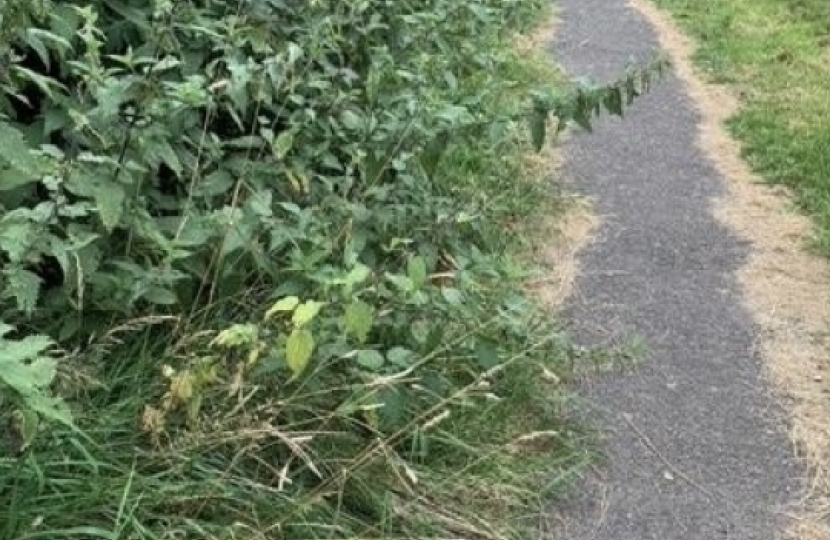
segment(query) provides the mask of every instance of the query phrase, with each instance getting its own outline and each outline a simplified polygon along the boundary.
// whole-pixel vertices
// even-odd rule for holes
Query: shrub
[[[631,73],[619,83],[519,99],[530,83],[505,76],[515,62],[504,39],[537,15],[541,0],[269,0],[150,2],[40,0],[0,5],[0,308],[2,312],[0,363],[25,368],[22,380],[0,374],[16,412],[10,433],[22,460],[0,462],[0,491],[13,502],[0,510],[6,538],[101,538],[233,537],[238,534],[296,538],[454,532],[462,521],[437,511],[419,516],[439,482],[416,484],[440,463],[460,464],[469,454],[457,440],[464,429],[439,427],[448,415],[469,428],[497,394],[509,392],[517,366],[559,365],[569,354],[554,326],[520,294],[523,272],[510,257],[522,235],[504,224],[532,213],[546,197],[544,187],[522,181],[520,123],[531,120],[534,142],[541,146],[549,113],[587,126],[603,104],[613,113],[647,85],[649,72]],[[74,407],[74,425],[61,404],[44,393],[56,375],[45,334],[62,347],[55,387]],[[36,413],[64,421],[36,441]],[[483,440],[497,449],[506,431],[500,427]],[[538,416],[542,426],[557,421],[555,407]]]

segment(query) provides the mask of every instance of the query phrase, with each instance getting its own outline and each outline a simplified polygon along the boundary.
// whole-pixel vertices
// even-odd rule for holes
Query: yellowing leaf
[[[344,328],[347,333],[353,336],[361,343],[365,342],[372,327],[373,323],[373,310],[370,305],[362,301],[355,301],[348,306],[344,314]]]
[[[239,347],[245,345],[251,345],[257,342],[259,334],[259,328],[253,324],[235,324],[222,331],[212,340],[211,345],[232,348]]]
[[[305,325],[315,318],[325,303],[309,300],[298,306],[294,312],[292,320],[295,326],[299,328]]]
[[[366,280],[371,274],[371,269],[364,264],[358,263],[346,276],[343,283],[347,293],[351,293],[351,292],[355,286],[360,284]]]
[[[309,330],[302,328],[295,328],[287,340],[286,345],[286,362],[292,373],[296,376],[302,373],[306,368],[313,352],[314,346],[314,341],[313,336]]]
[[[185,370],[171,377],[169,392],[174,403],[185,403],[193,397],[195,377],[189,370]]]
[[[12,414],[11,422],[16,432],[22,440],[23,444],[20,450],[25,450],[34,440],[38,430],[39,422],[39,417],[34,411],[28,410],[15,410]]]
[[[289,312],[294,310],[299,304],[299,298],[295,296],[290,296],[281,299],[272,306],[265,314],[265,320],[268,320],[278,313],[283,312]]]

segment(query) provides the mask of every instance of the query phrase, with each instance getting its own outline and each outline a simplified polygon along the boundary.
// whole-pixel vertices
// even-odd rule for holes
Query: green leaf
[[[157,305],[162,305],[166,306],[175,305],[178,301],[176,294],[172,290],[159,286],[151,286],[143,293],[142,298],[151,303]]]
[[[385,362],[383,355],[378,351],[366,349],[358,351],[356,359],[359,365],[367,369],[375,371],[381,368]]]
[[[623,116],[623,101],[622,90],[617,86],[612,86],[607,89],[604,99],[604,105],[609,113],[619,116]]]
[[[378,401],[381,406],[378,411],[380,416],[382,429],[388,432],[399,429],[404,426],[407,419],[407,405],[411,402],[401,389],[395,386],[388,386],[381,389],[378,393],[377,397]]]
[[[282,131],[277,137],[273,145],[273,150],[275,157],[279,160],[283,160],[293,146],[294,140],[294,133],[290,131]]]
[[[629,74],[625,81],[625,89],[627,100],[627,104],[630,105],[633,103],[636,98],[640,96],[640,93],[637,88],[635,76],[633,73]]]
[[[397,288],[402,291],[407,292],[411,292],[414,287],[412,282],[408,276],[401,275],[395,274],[387,273],[385,278]]]
[[[164,163],[166,165],[175,173],[176,177],[181,177],[183,172],[183,166],[178,156],[173,148],[168,141],[164,140],[159,142],[156,150]]]
[[[341,121],[346,128],[353,131],[358,131],[361,127],[361,121],[359,116],[353,112],[349,110],[344,110],[341,116]]]
[[[4,271],[5,276],[8,281],[7,290],[11,295],[15,297],[18,309],[28,315],[32,313],[36,306],[42,281],[40,277],[32,272],[15,266],[12,266]]]
[[[386,357],[391,363],[401,367],[409,367],[414,364],[417,359],[416,353],[410,350],[400,347],[395,347],[387,352]]]
[[[295,328],[289,336],[286,343],[286,360],[287,364],[295,377],[300,374],[306,369],[314,349],[314,339],[312,334],[309,330],[302,328]]]
[[[496,345],[492,341],[481,339],[476,341],[475,346],[475,350],[476,360],[479,366],[484,369],[491,369],[500,363],[500,359]]]
[[[325,304],[317,301],[309,300],[298,306],[294,312],[292,320],[295,327],[301,327],[309,323],[316,317],[320,310]]]
[[[534,148],[537,152],[541,150],[544,145],[546,136],[546,123],[548,114],[546,110],[536,107],[532,112],[530,116],[530,125],[532,141]]]
[[[8,260],[12,263],[20,262],[25,258],[36,238],[36,229],[35,224],[28,220],[14,219],[0,220],[0,250],[5,251],[8,256]]]
[[[25,405],[45,419],[62,423],[67,426],[72,426],[72,416],[69,408],[65,402],[59,398],[42,393],[26,396],[23,401]]]
[[[39,335],[32,335],[20,340],[10,340],[0,339],[0,381],[22,396],[28,396],[35,395],[51,383],[56,373],[56,362],[52,359],[40,356],[53,343],[47,336]]]
[[[461,292],[457,289],[448,287],[441,287],[441,293],[443,297],[449,304],[457,306],[461,304],[463,300],[463,296]]]
[[[373,307],[362,301],[356,301],[347,306],[344,316],[344,327],[346,332],[354,337],[361,343],[365,343],[373,324]]]
[[[9,191],[25,185],[38,183],[38,177],[30,173],[14,168],[8,168],[4,169],[0,169],[0,192]]]
[[[264,317],[266,321],[268,320],[278,313],[283,312],[291,312],[298,306],[300,301],[298,297],[294,296],[288,296],[277,301],[272,307],[268,309]]]
[[[192,193],[194,197],[210,197],[220,195],[228,192],[233,186],[235,182],[230,173],[223,169],[219,169],[212,172],[202,179],[195,185]]]
[[[37,164],[35,159],[30,152],[31,149],[25,140],[22,133],[7,122],[0,121],[0,158],[14,169],[29,174],[36,174]],[[10,187],[0,182],[0,191],[10,189]]]
[[[101,182],[94,191],[94,197],[98,214],[103,225],[108,232],[112,232],[120,221],[124,208],[124,202],[126,198],[126,194],[123,188],[119,185],[113,182]]]
[[[371,274],[371,270],[368,266],[358,263],[350,271],[343,280],[343,284],[347,294],[350,294],[356,285],[363,283]]]
[[[423,257],[417,256],[409,259],[407,267],[407,274],[416,289],[421,287],[426,284],[427,278],[428,277],[426,263]]]

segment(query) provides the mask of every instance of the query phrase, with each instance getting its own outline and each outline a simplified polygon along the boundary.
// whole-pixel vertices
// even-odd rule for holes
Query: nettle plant
[[[558,118],[557,132],[571,121],[586,127],[601,110],[617,114],[649,85],[664,63],[630,72],[620,81],[603,86],[584,85],[570,93],[541,92],[528,98],[528,108],[495,114],[492,107],[506,84],[487,74],[502,60],[475,45],[533,13],[537,0],[361,0],[350,2],[335,0],[89,1],[34,0],[0,5],[0,310],[3,322],[33,336],[3,343],[0,361],[26,371],[22,380],[0,369],[0,379],[29,410],[46,412],[31,401],[53,378],[53,364],[42,357],[47,335],[61,343],[78,345],[115,322],[154,313],[183,317],[237,297],[260,298],[264,306],[281,298],[270,320],[281,322],[280,358],[297,377],[314,354],[353,355],[358,368],[373,371],[410,362],[412,350],[399,341],[414,319],[434,341],[442,314],[470,300],[462,285],[447,277],[459,273],[459,260],[473,261],[491,226],[460,187],[441,169],[445,153],[483,131],[530,118],[535,146],[542,147],[548,117]],[[354,301],[333,292],[357,273],[384,283],[370,298]],[[337,337],[342,332],[360,342],[347,351]],[[327,321],[322,330],[312,334],[311,322]],[[339,314],[318,320],[328,308]],[[360,343],[372,333],[373,346]]]

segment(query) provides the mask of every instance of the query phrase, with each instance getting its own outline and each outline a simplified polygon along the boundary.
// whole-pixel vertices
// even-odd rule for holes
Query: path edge
[[[795,451],[807,466],[807,477],[785,534],[789,538],[808,540],[830,540],[830,527],[824,518],[830,505],[830,389],[826,380],[830,377],[830,337],[830,261],[807,251],[805,245],[814,229],[808,217],[792,211],[792,195],[787,189],[766,184],[741,157],[741,146],[727,131],[724,123],[740,109],[740,101],[724,86],[705,82],[692,62],[697,45],[677,26],[672,17],[648,0],[627,0],[629,5],[652,24],[662,49],[670,56],[675,71],[700,115],[697,144],[725,180],[724,194],[712,202],[715,218],[751,246],[750,253],[736,275],[744,304],[758,328],[757,349],[763,362],[762,369],[774,395],[789,412],[789,432]]]

